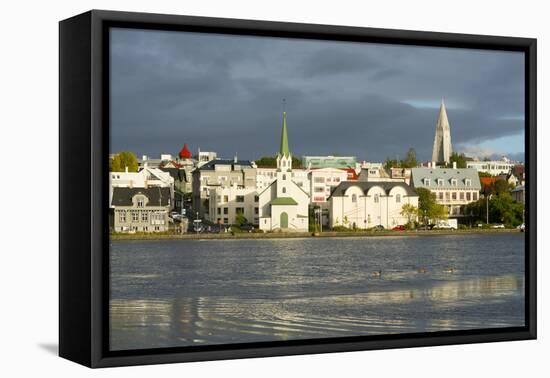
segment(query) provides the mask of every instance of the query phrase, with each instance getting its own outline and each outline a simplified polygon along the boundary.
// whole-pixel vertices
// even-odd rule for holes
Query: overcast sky
[[[440,102],[444,98],[450,123],[454,150],[472,156],[503,155],[522,160],[524,151],[524,62],[523,53],[341,42],[124,29],[113,29],[111,35],[111,151],[132,150],[140,157],[143,153],[157,158],[162,152],[176,154],[186,142],[192,151],[217,151],[219,157],[251,159],[273,154],[278,151],[284,98],[287,117],[290,150],[295,155],[320,155],[335,154],[356,156],[359,160],[382,161],[389,157],[403,158],[408,148],[414,147],[420,160],[430,159]]]

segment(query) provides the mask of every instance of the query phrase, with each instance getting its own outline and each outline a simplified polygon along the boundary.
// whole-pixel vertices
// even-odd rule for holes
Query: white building
[[[309,172],[311,186],[310,193],[310,198],[312,203],[321,204],[326,203],[331,193],[332,189],[348,179],[348,172],[344,170],[335,168],[323,168],[319,169],[312,169],[310,173]]]
[[[110,181],[109,200],[111,204],[113,193],[113,188],[117,187],[124,188],[146,188],[153,187],[170,188],[171,198],[171,203],[173,206],[174,200],[174,180],[168,172],[165,172],[157,168],[150,167],[146,164],[139,172],[128,172],[128,169],[124,172],[110,172]]]
[[[351,182],[341,182],[334,190],[329,199],[330,227],[341,226],[352,229],[366,229],[381,225],[387,229],[406,224],[409,220],[401,214],[403,205],[408,204],[418,207],[418,196],[412,188],[403,182],[371,182],[361,181]]]
[[[266,231],[280,230],[283,231],[299,231],[304,232],[308,231],[309,225],[308,211],[309,199],[309,194],[300,187],[293,179],[292,158],[288,145],[288,137],[286,121],[286,113],[283,113],[283,123],[281,135],[281,140],[280,151],[277,157],[277,167],[275,180],[259,194],[259,229]]]
[[[210,191],[210,197],[209,204],[210,208],[207,218],[210,222],[221,224],[237,224],[237,215],[240,214],[244,216],[248,222],[258,225],[259,221],[259,211],[258,204],[259,198],[254,187],[241,187],[234,185],[229,187],[219,187]]]
[[[198,157],[198,162],[197,164],[199,167],[213,160],[217,159],[217,152],[201,151],[199,147],[197,159]]]
[[[429,190],[435,194],[437,203],[446,207],[450,217],[464,215],[464,207],[468,204],[478,200],[481,187],[478,173],[475,169],[467,168],[462,169],[438,168],[412,168],[412,176],[411,180],[413,188],[424,188]]]
[[[467,161],[467,168],[475,169],[479,172],[482,172],[490,174],[494,176],[510,173],[515,164],[506,158],[501,159],[503,160],[493,161]]]

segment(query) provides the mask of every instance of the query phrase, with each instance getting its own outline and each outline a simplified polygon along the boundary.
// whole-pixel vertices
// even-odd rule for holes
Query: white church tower
[[[435,136],[432,155],[432,161],[439,163],[449,163],[452,153],[452,145],[451,140],[450,127],[444,102],[442,100],[438,119],[435,132]]]

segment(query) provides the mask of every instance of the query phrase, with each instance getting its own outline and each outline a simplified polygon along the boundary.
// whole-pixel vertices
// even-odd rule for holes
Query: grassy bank
[[[456,235],[481,234],[492,234],[519,233],[519,230],[513,229],[466,229],[462,230],[421,230],[399,231],[356,231],[336,232],[330,231],[314,234],[307,232],[285,233],[279,232],[257,233],[244,233],[196,234],[192,233],[182,234],[172,234],[164,233],[160,234],[148,233],[135,234],[115,233],[110,235],[111,240],[198,240],[221,239],[273,239],[296,238],[311,238],[338,237],[369,237],[392,236],[408,236],[412,237],[427,236]]]

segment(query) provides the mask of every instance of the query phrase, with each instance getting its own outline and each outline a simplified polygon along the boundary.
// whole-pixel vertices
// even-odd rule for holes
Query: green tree
[[[514,200],[509,192],[506,191],[491,195],[489,201],[487,198],[482,198],[475,202],[468,204],[465,209],[465,214],[469,216],[472,222],[479,222],[483,223],[487,222],[487,205],[489,212],[489,223],[503,223],[508,226],[517,226],[523,222],[523,217],[524,205],[515,201]]]
[[[490,173],[486,172],[480,172],[482,171],[478,172],[478,176],[481,178],[486,177],[493,177]]]
[[[429,220],[434,221],[442,220],[447,218],[447,212],[445,207],[436,203],[436,195],[429,190],[424,188],[417,188],[416,191],[419,197],[418,215],[424,224],[428,224]]]
[[[510,184],[505,180],[497,180],[491,185],[490,189],[492,194],[496,194],[499,195],[503,193],[507,193],[512,189],[512,185]]]
[[[128,151],[124,151],[115,155],[113,159],[111,159],[109,163],[109,167],[110,171],[115,172],[124,172],[127,168],[129,172],[137,172],[138,168],[138,163],[136,155],[132,152]]]
[[[265,156],[260,158],[255,161],[256,165],[261,168],[276,168],[277,166],[277,161],[276,157]],[[292,168],[297,169],[303,168],[301,158],[296,156],[292,156]]]
[[[384,164],[384,168],[387,170],[391,169],[392,168],[401,168],[401,161],[400,161],[396,159],[391,159],[388,157],[385,162]]]
[[[242,225],[247,223],[248,222],[246,218],[241,211],[236,213],[235,221],[238,226],[242,226]]]
[[[451,155],[449,163],[444,165],[446,168],[450,168],[453,166],[453,162],[456,162],[457,168],[467,168],[466,156],[463,153],[459,154],[455,152],[454,151]]]
[[[416,156],[416,152],[414,148],[409,148],[406,155],[405,159],[401,162],[401,167],[404,168],[413,168],[417,166],[418,165]]]
[[[411,204],[404,204],[401,209],[401,210],[400,214],[405,217],[407,218],[409,226],[413,222],[418,215],[419,211],[419,209],[415,206]]]

